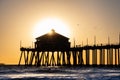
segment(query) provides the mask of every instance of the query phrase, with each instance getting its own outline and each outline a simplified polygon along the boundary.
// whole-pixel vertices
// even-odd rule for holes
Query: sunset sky
[[[47,19],[54,20],[60,22],[61,27],[59,26],[60,33],[70,38],[71,45],[73,45],[73,41],[75,38],[76,44],[81,44],[83,41],[83,45],[86,45],[86,40],[88,37],[89,44],[92,45],[94,44],[94,36],[96,36],[96,43],[99,44],[104,43],[102,44],[107,44],[108,42],[108,35],[110,38],[110,42],[115,44],[118,43],[118,37],[120,30],[120,0],[0,0],[0,63],[11,64],[17,64],[19,59],[20,53],[20,41],[22,41],[22,46],[25,47],[30,47],[35,40],[35,29],[37,24],[40,23],[40,26],[43,20],[45,24],[46,22],[47,24]],[[44,31],[44,25],[39,28],[38,27],[36,31],[40,32]],[[43,34],[38,34],[41,35]]]

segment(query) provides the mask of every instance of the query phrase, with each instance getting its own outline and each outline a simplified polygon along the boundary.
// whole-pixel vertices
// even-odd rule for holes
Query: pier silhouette
[[[96,66],[106,66],[104,65],[111,66],[120,66],[120,43],[118,44],[112,44],[102,45],[104,44],[98,45],[94,44],[93,46],[88,45],[84,46],[78,46],[70,47],[70,45],[69,38],[66,37],[62,35],[55,32],[52,28],[51,33],[48,33],[37,38],[36,39],[35,45],[34,48],[29,48],[21,47],[20,49],[21,53],[18,65],[22,65],[21,64],[22,59],[24,61],[24,65],[29,66],[35,65],[36,66],[84,66],[82,65],[89,66],[89,65]],[[85,60],[83,56],[83,55],[85,55]],[[96,44],[96,41],[95,42]],[[93,63],[90,63],[91,62]]]

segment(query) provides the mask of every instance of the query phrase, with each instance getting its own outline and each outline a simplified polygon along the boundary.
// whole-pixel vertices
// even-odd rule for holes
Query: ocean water
[[[0,66],[0,80],[120,80],[120,69],[119,67],[115,68],[117,67],[37,67],[33,66],[29,67],[21,66]]]

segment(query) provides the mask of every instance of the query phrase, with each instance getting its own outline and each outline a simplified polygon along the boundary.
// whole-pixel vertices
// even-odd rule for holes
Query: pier
[[[56,51],[58,50],[53,51],[49,50],[44,50],[46,51],[39,50],[32,48],[23,48],[19,49],[21,50],[21,55],[19,61],[19,66],[20,64],[23,56],[24,64],[30,66],[30,65],[41,66],[69,66],[86,65],[120,65],[120,45],[102,45],[100,46],[91,46],[77,47],[71,48],[67,50],[60,50]],[[92,60],[92,64],[90,64],[90,59]],[[85,55],[85,59],[83,59],[83,55]],[[92,57],[90,57],[90,54],[92,54]],[[99,64],[98,62],[99,60]]]
[[[33,66],[31,65],[38,66],[81,66],[83,65],[88,66],[90,65],[95,66],[99,65],[100,66],[110,65],[110,66],[114,65],[116,66],[120,66],[120,44],[118,44],[98,45],[88,46],[90,45],[75,47],[70,47],[70,45],[69,38],[63,36],[57,33],[53,30],[52,29],[52,34],[47,33],[47,34],[44,35],[37,38],[36,37],[35,47],[33,48],[29,48],[21,47],[20,50],[21,52],[19,61],[18,65]]]

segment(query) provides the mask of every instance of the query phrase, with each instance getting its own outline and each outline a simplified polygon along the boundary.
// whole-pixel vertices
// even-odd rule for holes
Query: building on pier
[[[35,47],[33,48],[23,48],[23,47],[19,50],[21,50],[21,54],[19,62],[19,66],[21,63],[22,57],[23,55],[23,59],[25,63],[25,65],[29,65],[44,66],[52,66],[50,65],[54,66],[69,65],[73,64],[74,65],[79,65],[77,64],[81,65],[83,60],[82,59],[82,52],[81,52],[82,50],[81,49],[76,51],[75,50],[70,48],[70,45],[69,38],[66,37],[60,34],[59,34],[52,29],[51,32],[48,33],[36,38]],[[73,61],[72,63],[71,61],[71,57]]]
[[[69,38],[66,37],[57,33],[56,33],[54,29],[52,29],[51,32],[50,32],[46,34],[36,38],[35,47],[36,49],[43,50],[54,50],[52,51],[57,50],[67,50],[71,47],[70,46]]]

